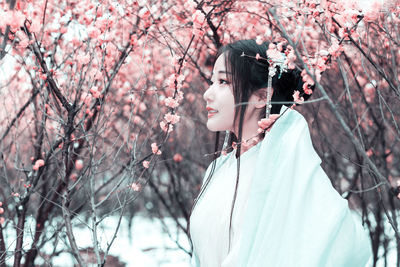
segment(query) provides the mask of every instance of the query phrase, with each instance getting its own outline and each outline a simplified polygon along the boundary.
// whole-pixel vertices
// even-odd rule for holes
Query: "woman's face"
[[[207,127],[210,131],[233,131],[233,126],[235,111],[235,103],[233,93],[232,85],[229,78],[225,64],[225,53],[219,56],[216,61],[214,66],[211,81],[213,82],[210,86],[206,91],[203,96],[204,100],[208,103],[207,104],[206,108],[208,112],[208,116]]]

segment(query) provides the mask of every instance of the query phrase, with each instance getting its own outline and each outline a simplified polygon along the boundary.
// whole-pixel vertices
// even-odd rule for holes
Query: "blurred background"
[[[291,46],[296,68],[310,68],[303,78],[316,88],[309,102],[295,108],[307,118],[315,148],[333,185],[358,215],[369,235],[374,254],[373,266],[400,266],[400,239],[398,230],[400,194],[400,141],[399,119],[400,93],[399,6],[396,1],[319,1],[315,0],[265,1],[156,1],[94,1],[31,1],[1,0],[0,6],[0,266],[189,266],[192,247],[187,237],[187,224],[193,202],[200,189],[205,169],[213,159],[215,135],[207,130],[205,104],[202,96],[210,82],[212,68],[218,49],[225,44],[241,39],[253,39]]]

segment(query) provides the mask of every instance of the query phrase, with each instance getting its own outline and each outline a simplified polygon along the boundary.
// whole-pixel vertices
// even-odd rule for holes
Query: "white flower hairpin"
[[[262,59],[267,61],[269,65],[268,70],[267,94],[266,111],[266,119],[270,118],[269,117],[272,106],[271,102],[272,94],[272,78],[276,75],[277,71],[279,72],[278,79],[280,79],[283,72],[285,72],[289,69],[286,63],[286,57],[285,53],[280,52],[275,44],[271,43],[268,48],[266,52],[267,58],[262,57],[257,53],[255,57],[249,56],[242,52],[242,57],[246,56],[249,57],[254,58],[258,60]],[[276,68],[279,67],[279,69]]]

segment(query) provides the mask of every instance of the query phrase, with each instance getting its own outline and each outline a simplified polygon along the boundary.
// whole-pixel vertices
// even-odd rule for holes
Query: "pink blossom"
[[[269,48],[266,53],[268,58],[274,61],[280,61],[284,59],[283,56],[283,54],[277,50],[275,45],[270,43]]]
[[[181,162],[183,159],[182,155],[178,153],[177,153],[173,156],[173,160],[176,162]]]
[[[25,19],[25,15],[24,15],[19,11],[11,11],[7,12],[6,11],[6,15],[8,12],[8,19],[7,24],[10,25],[11,31],[15,32],[19,30],[19,28],[23,26]]]
[[[184,93],[182,91],[178,91],[177,95],[177,99],[178,101],[182,101],[184,98]]]
[[[203,13],[199,10],[196,10],[193,15],[192,17],[193,25],[194,28],[197,29],[201,28],[202,25],[205,19],[205,17]]]
[[[0,200],[0,208],[3,204]]]
[[[192,30],[193,35],[198,36],[196,37],[201,38],[203,37],[205,33],[204,30],[195,28],[195,29]]]
[[[5,221],[5,218],[4,217],[0,217],[0,224],[3,225]]]
[[[186,94],[186,98],[188,102],[193,103],[194,102],[196,98],[195,94],[191,93],[187,93],[189,94]]]
[[[45,163],[43,159],[38,159],[35,163],[35,165],[38,165],[39,167],[44,166],[44,162]]]
[[[75,182],[77,179],[78,175],[76,173],[72,173],[70,176],[70,179]]]
[[[150,162],[146,160],[142,162],[143,167],[147,169],[148,167],[149,169],[149,166]]]
[[[295,62],[297,58],[293,50],[291,50],[287,53],[286,58],[286,59],[284,63],[285,64],[288,66],[288,69],[294,69],[295,67]]]
[[[168,123],[175,124],[178,122],[179,122],[180,118],[181,117],[175,114],[169,113],[168,113],[166,114],[165,114],[164,118]]]
[[[319,71],[323,72],[324,71],[327,69],[326,61],[322,58],[318,58],[316,65]]]
[[[328,49],[329,55],[330,53],[333,59],[334,59],[338,57],[344,49],[342,44],[339,45],[339,43],[337,39],[333,39],[331,47]]]
[[[4,209],[2,208],[0,208],[0,214],[3,214],[4,213]]]
[[[90,56],[91,55],[87,54],[81,57],[80,58],[80,63],[83,65],[87,65],[90,61]]]
[[[151,146],[151,147],[153,154],[160,155],[162,153],[159,149],[157,144],[156,143],[152,143]]]
[[[270,118],[264,118],[259,121],[258,120],[258,125],[261,129],[266,130],[264,129],[270,128],[270,127],[276,120],[280,115],[278,114],[272,114],[268,117]]]
[[[372,5],[364,14],[364,20],[367,22],[372,22],[378,19],[379,17],[379,13],[382,7],[382,4],[379,2],[381,1],[374,1]]]
[[[142,119],[140,116],[136,115],[136,117],[135,115],[133,120],[134,124],[138,124],[142,123],[143,120]]]
[[[349,35],[348,32],[349,31],[345,28],[340,28],[338,33],[339,37],[344,38],[342,39],[347,39]]]
[[[98,88],[96,87],[94,87],[89,90],[93,97],[95,98],[99,98],[103,95],[98,91]]]
[[[14,192],[10,194],[14,197],[18,197],[21,195],[18,193],[14,193]]]
[[[169,97],[164,100],[165,106],[172,108],[175,108],[179,106],[179,102],[175,99],[171,97]]]
[[[60,33],[63,34],[67,33],[68,29],[67,27],[61,27],[60,29]]]
[[[40,31],[41,29],[41,23],[40,19],[34,19],[30,25],[29,27],[28,27],[31,32],[32,33],[36,33]]]
[[[83,160],[79,159],[80,160],[76,160],[75,165],[75,167],[78,171],[82,169],[83,167]]]
[[[19,43],[19,47],[22,47],[20,48],[25,49],[29,44],[29,40],[26,38],[22,39]]]
[[[314,81],[311,77],[311,76],[308,75],[305,69],[301,72],[302,79],[304,82],[310,85],[314,85]]]
[[[177,76],[176,79],[178,83],[182,83],[185,79],[185,76],[181,74]]]
[[[41,167],[44,166],[44,160],[42,159],[40,159],[36,161],[33,167],[33,170],[36,171]]]
[[[387,156],[386,159],[387,164],[392,164],[393,160],[393,154],[391,154]]]
[[[308,86],[308,83],[304,83],[303,86],[303,90],[305,94],[310,95],[312,94],[312,88],[311,90]]]
[[[141,185],[137,183],[132,183],[130,187],[131,187],[132,190],[136,191],[140,191],[141,187]]]
[[[130,44],[131,46],[135,46],[137,43],[137,36],[133,34],[130,39]]]
[[[293,95],[294,101],[296,104],[302,104],[304,102],[304,98],[302,97],[300,97],[300,92],[296,90],[295,90]]]
[[[160,128],[165,132],[172,132],[173,130],[173,125],[170,124],[165,122],[166,121],[161,121],[160,124]]]
[[[263,41],[263,38],[261,36],[257,36],[256,38],[256,42],[258,45],[262,45]]]
[[[176,77],[175,74],[171,74],[168,78],[167,80],[168,86],[170,89],[175,89],[175,81]]]
[[[142,112],[146,110],[147,108],[145,103],[141,102],[139,105],[139,110]]]
[[[92,39],[96,39],[100,36],[98,35],[101,35],[101,31],[98,28],[94,27],[90,27],[88,30],[88,36]]]

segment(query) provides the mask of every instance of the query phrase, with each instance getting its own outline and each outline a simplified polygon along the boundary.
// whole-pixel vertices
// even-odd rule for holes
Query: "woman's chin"
[[[214,132],[221,131],[218,126],[213,123],[209,121],[208,120],[206,125],[208,129],[208,130]]]
[[[225,131],[228,130],[223,127],[221,127],[221,124],[216,123],[212,121],[207,121],[207,124],[206,125],[209,131],[215,132],[220,131]]]

